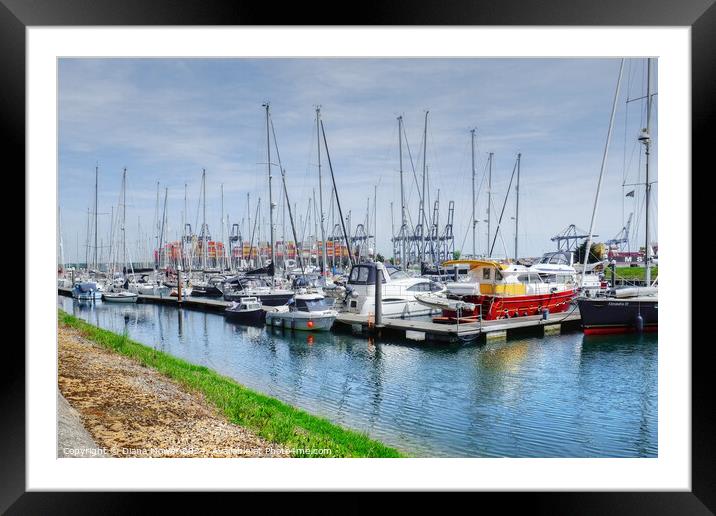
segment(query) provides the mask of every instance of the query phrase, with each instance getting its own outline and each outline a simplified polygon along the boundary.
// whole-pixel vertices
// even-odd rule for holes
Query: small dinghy
[[[136,303],[138,298],[138,294],[132,292],[126,291],[120,291],[118,292],[106,292],[102,294],[102,299],[104,302],[121,303]]]
[[[317,293],[304,293],[295,295],[288,305],[279,307],[274,311],[266,312],[266,325],[294,330],[317,331],[329,331],[338,314],[327,302],[324,295]]]
[[[225,309],[225,316],[233,322],[244,324],[263,324],[265,319],[266,313],[261,304],[256,297],[242,297],[239,302],[233,302],[230,306]]]

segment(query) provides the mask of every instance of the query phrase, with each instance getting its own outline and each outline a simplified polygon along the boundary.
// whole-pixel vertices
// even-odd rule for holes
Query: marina
[[[541,316],[530,316],[508,321],[504,320],[490,321],[479,323],[449,324],[440,324],[425,320],[415,319],[385,318],[378,327],[371,316],[342,312],[336,316],[337,331],[349,331],[356,335],[371,336],[388,335],[416,341],[423,340],[445,342],[458,342],[466,339],[470,340],[482,338],[507,338],[508,333],[516,332],[523,334],[527,331],[537,335],[560,333],[563,327],[567,330],[579,330],[580,319],[578,309],[565,314],[557,314],[548,319]],[[222,314],[233,303],[220,300],[201,298],[186,298],[180,301],[175,297],[165,296],[139,295],[137,302],[145,304],[158,304],[176,308],[180,307],[200,311]],[[71,297],[71,290],[59,287],[58,294]],[[273,307],[264,307],[264,311],[272,311]]]
[[[178,80],[162,88],[179,88],[195,111],[190,134],[170,143],[157,157],[125,147],[126,157],[102,139],[76,149],[72,139],[60,165],[63,181],[58,208],[57,308],[66,346],[65,387],[80,373],[104,386],[103,373],[76,366],[84,348],[101,369],[114,360],[103,353],[120,353],[180,383],[174,399],[205,397],[221,412],[213,424],[245,427],[254,440],[272,445],[334,443],[338,456],[497,457],[658,457],[658,229],[656,225],[656,62],[651,58],[589,60],[557,59],[546,63],[560,80],[539,86],[551,116],[532,104],[530,89],[510,98],[516,107],[493,110],[493,103],[446,82],[444,87],[463,100],[464,110],[420,83],[403,84],[407,91],[421,91],[413,103],[377,106],[350,98],[323,107],[276,85],[274,78],[296,70],[292,60],[202,62],[206,69],[244,84],[267,72],[260,101],[253,89],[238,96],[201,79],[207,97],[195,98]],[[519,70],[543,71],[533,60],[445,60],[446,69],[457,76],[486,67],[513,79],[491,94],[500,98],[521,82]],[[352,63],[384,81],[383,62],[359,59]],[[69,59],[67,69],[91,83],[95,72]],[[109,422],[93,421],[100,438],[112,443],[124,434],[103,434]],[[564,75],[585,83],[551,95]],[[127,64],[139,76],[157,76],[144,62]],[[326,73],[333,64],[306,58],[303,65]],[[356,81],[379,98],[387,90]],[[156,63],[170,77],[176,72],[169,61]],[[436,109],[415,107],[434,97]],[[79,125],[72,134],[95,139]],[[183,62],[182,68],[193,71],[198,62]],[[336,96],[343,90],[324,84]]]

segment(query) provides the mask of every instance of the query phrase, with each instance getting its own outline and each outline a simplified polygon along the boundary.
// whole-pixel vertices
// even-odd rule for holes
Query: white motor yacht
[[[420,303],[415,296],[420,294],[444,292],[445,288],[441,283],[425,278],[411,276],[396,267],[378,262],[367,262],[353,265],[346,287],[345,307],[346,311],[363,315],[370,315],[375,314],[375,288],[377,272],[382,270],[382,315],[388,317],[410,317],[435,314],[440,311]]]
[[[326,301],[325,295],[316,292],[309,293],[297,293],[287,305],[277,307],[273,310],[266,312],[266,325],[294,330],[317,331],[326,331],[330,330],[338,314]]]

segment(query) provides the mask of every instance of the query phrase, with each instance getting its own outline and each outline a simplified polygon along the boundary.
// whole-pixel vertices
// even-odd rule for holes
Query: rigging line
[[[477,190],[475,193],[475,197],[472,201],[474,204],[476,199],[479,199],[480,193],[486,177],[487,167],[488,165],[487,160],[484,166],[482,178],[479,185]],[[464,249],[465,244],[467,236],[469,233],[475,221],[471,220],[470,224],[467,224],[465,235],[462,242],[461,246],[461,250]],[[478,150],[476,147],[476,154]],[[470,218],[472,215],[470,212]]]
[[[477,199],[479,199],[487,174],[488,162],[486,161],[484,166],[483,173],[481,180],[475,195],[475,199],[473,199],[473,203]],[[471,221],[471,223],[467,225],[465,236],[462,246],[464,248],[465,241],[474,221]]]
[[[629,117],[629,106],[628,99],[630,95],[632,60],[628,60],[627,84],[626,93],[627,100],[625,104],[624,136],[623,143],[622,177],[622,197],[621,199],[622,215],[621,221],[624,226],[625,210],[625,192],[627,152],[627,132]]]
[[[294,221],[289,199],[285,176],[285,170],[282,165],[280,155],[278,148],[274,125],[273,123],[272,116],[269,116],[270,123],[274,142],[279,166],[281,172],[284,194],[292,231],[294,241],[297,241],[296,229],[295,228]],[[305,275],[305,271],[301,254],[297,253],[299,264],[303,275]],[[285,249],[285,238],[283,244]]]
[[[503,237],[502,231],[498,231],[499,237],[500,235],[500,240],[502,244],[504,253],[505,253],[505,257],[507,258],[509,257]]]
[[[250,264],[252,258],[253,252],[253,247],[254,239],[260,208],[261,200],[260,196],[258,199],[252,232],[251,236],[248,260]],[[260,252],[257,251],[257,261],[260,260]]]
[[[338,209],[345,240],[346,245],[349,250],[348,256],[351,267],[353,266],[353,259],[351,251],[350,253],[351,246],[345,226],[345,220],[342,211],[337,191],[333,169],[324,129],[323,119],[320,122],[322,135],[324,142],[324,147],[326,151],[326,155],[328,162],[334,189],[336,196],[336,202]]]
[[[203,190],[203,184],[204,182],[202,181],[200,189],[199,196],[197,202],[196,214],[195,219],[194,229],[194,233],[196,233],[198,224],[198,218],[200,209]]]
[[[500,230],[501,223],[509,195],[511,187],[517,167],[517,161],[515,161],[515,165],[513,166],[513,170],[511,175],[510,180],[503,204],[503,205],[496,230],[492,245],[490,248],[490,252],[489,254],[491,257],[496,242],[497,236]]]
[[[415,184],[419,199],[418,198],[419,202],[422,202],[422,195],[416,173],[415,166],[412,156],[412,152],[411,152],[408,140],[405,126],[406,126],[405,122],[402,123],[403,129],[404,139],[408,153]]]
[[[318,164],[312,163],[313,151],[315,147],[314,142],[315,133],[314,129],[315,125],[315,117],[312,117],[311,128],[309,131],[310,137],[309,146],[307,154],[308,156],[305,167],[303,179],[300,186],[292,188],[294,189],[297,198],[304,198],[309,184],[310,184],[309,178],[311,173],[311,167]]]
[[[464,249],[465,244],[467,236],[471,228],[471,225],[467,225],[466,228],[464,236],[462,241],[460,250]]]

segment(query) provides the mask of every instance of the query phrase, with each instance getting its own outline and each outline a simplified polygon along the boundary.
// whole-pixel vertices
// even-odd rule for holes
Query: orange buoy
[[[309,320],[307,323],[307,327],[309,328],[313,328],[314,324],[313,321]]]

